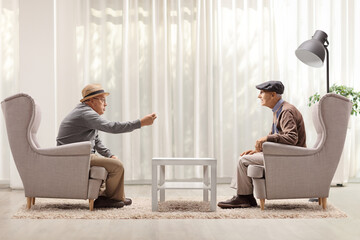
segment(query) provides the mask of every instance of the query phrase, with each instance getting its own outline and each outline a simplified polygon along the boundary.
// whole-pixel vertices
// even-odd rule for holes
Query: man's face
[[[272,92],[267,92],[263,90],[260,90],[258,97],[261,101],[261,105],[264,106],[268,106],[266,107],[272,108],[274,107],[277,101],[275,101],[276,93]]]
[[[104,114],[106,106],[107,106],[106,99],[105,95],[101,95],[90,99],[88,103],[89,106],[100,115]]]

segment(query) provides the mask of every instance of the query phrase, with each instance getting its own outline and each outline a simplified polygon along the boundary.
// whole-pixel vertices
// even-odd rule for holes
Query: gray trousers
[[[237,189],[237,194],[240,195],[248,195],[253,194],[253,187],[252,180],[251,178],[247,176],[247,169],[249,165],[264,165],[264,161],[263,154],[262,152],[260,153],[256,153],[252,155],[246,155],[239,157],[239,160],[237,166],[236,173],[235,173],[230,186],[235,189]]]

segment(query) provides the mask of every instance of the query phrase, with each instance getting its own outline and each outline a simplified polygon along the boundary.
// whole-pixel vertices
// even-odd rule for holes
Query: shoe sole
[[[95,206],[93,207],[97,209],[106,208],[122,208],[125,206],[123,205],[104,205],[100,206]]]
[[[225,204],[219,204],[217,205],[221,208],[246,208],[253,207],[249,204],[241,204],[237,205]]]
[[[94,207],[95,208],[120,208],[124,207],[124,203],[120,201],[118,202],[114,200],[106,199],[108,200],[95,200]]]

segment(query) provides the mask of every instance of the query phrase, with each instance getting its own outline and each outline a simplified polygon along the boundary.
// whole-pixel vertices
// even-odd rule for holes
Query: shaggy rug
[[[159,204],[159,212],[152,212],[151,207],[151,198],[134,198],[132,205],[124,207],[120,209],[96,209],[91,212],[88,208],[88,201],[82,200],[56,199],[46,199],[36,198],[36,204],[28,211],[25,204],[16,212],[13,218],[18,219],[251,219],[257,219],[266,218],[270,219],[299,218],[343,218],[348,216],[345,213],[328,203],[327,210],[323,210],[317,203],[310,203],[307,199],[293,200],[267,200],[265,204],[265,210],[261,212],[260,207],[240,209],[222,209],[218,207],[216,212],[209,212],[209,202],[203,202],[199,199],[196,201],[185,198],[174,200],[168,200]],[[226,199],[226,197],[219,198],[217,199]]]

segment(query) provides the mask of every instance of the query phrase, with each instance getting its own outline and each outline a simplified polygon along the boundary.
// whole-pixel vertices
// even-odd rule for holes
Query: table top
[[[189,158],[169,157],[156,157],[158,158],[153,158],[152,161],[153,165],[212,165],[216,164],[217,160],[214,158],[194,158],[196,157]]]

